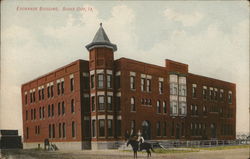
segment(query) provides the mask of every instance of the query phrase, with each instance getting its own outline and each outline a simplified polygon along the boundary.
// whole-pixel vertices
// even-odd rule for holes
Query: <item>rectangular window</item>
[[[163,113],[167,114],[165,113],[167,113],[166,101],[163,101]]]
[[[54,95],[54,89],[53,84],[51,87],[50,85],[51,93],[51,97],[55,96]]]
[[[74,89],[74,78],[70,78],[70,91],[73,91]]]
[[[107,75],[107,88],[112,88],[112,75]]]
[[[178,106],[177,105],[177,101],[171,101],[170,104],[170,111],[171,115],[177,115],[177,110],[178,112],[177,108]]]
[[[135,76],[130,76],[130,89],[135,90]]]
[[[52,138],[55,138],[55,124],[53,124],[52,127]]]
[[[30,92],[30,103],[34,102],[33,101],[32,98],[33,100],[32,96],[32,92]]]
[[[95,76],[93,75],[91,75],[91,88],[94,88],[95,86]]]
[[[47,86],[47,98],[50,98],[50,88],[51,87]]]
[[[50,117],[51,116],[50,105],[48,105],[48,117]]]
[[[63,100],[62,105],[62,115],[66,114],[65,113],[65,105]]]
[[[120,104],[121,100],[121,97],[116,97],[116,109],[117,111],[121,111],[121,102]]]
[[[221,88],[219,96],[221,102],[222,101],[224,100],[224,90],[222,89]]]
[[[179,95],[182,96],[186,96],[186,85],[179,85]]]
[[[180,113],[179,111],[180,115],[186,115],[186,102],[180,102]]]
[[[41,100],[41,90],[39,88],[38,93],[38,99]]]
[[[231,104],[232,104],[232,91],[229,91],[228,94],[228,103]]]
[[[61,113],[61,110],[60,101],[58,104],[58,117]]]
[[[61,93],[64,94],[64,81],[62,81],[61,84]]]
[[[133,97],[132,96],[130,101],[131,103],[131,111],[136,111],[135,102],[135,98]]]
[[[33,109],[31,109],[31,120],[33,120]]]
[[[203,86],[202,95],[203,93],[203,99],[207,99],[207,88]]]
[[[91,98],[92,110],[93,111],[95,111],[95,96],[92,96]]]
[[[36,109],[34,109],[34,120],[36,120]]]
[[[97,78],[98,76],[98,88],[103,88],[104,86],[104,75],[102,74],[98,74]]]
[[[112,105],[112,96],[107,96],[107,102],[108,110],[111,111],[113,110]]]
[[[161,129],[160,122],[157,122],[157,126],[156,124],[157,130],[157,136],[161,136]]]
[[[192,97],[194,97],[195,99],[197,92],[196,94],[197,90],[196,89],[197,85],[196,84],[192,84]]]
[[[39,107],[39,119],[42,119],[42,109],[43,108]]]
[[[178,85],[175,83],[170,83],[170,94],[173,95],[178,95]]]
[[[27,94],[25,94],[25,106],[27,104],[28,100]]]
[[[151,92],[151,80],[149,79],[147,79],[147,92]]]
[[[108,120],[108,136],[113,136],[113,124],[112,121],[114,120]]]
[[[218,100],[218,89],[216,88],[214,88],[214,93],[213,91],[214,95],[213,93],[214,99],[214,100]]]
[[[99,122],[99,137],[104,137],[105,135],[105,120],[104,119],[100,119]]]
[[[145,78],[141,78],[141,91],[145,91],[145,87],[146,81],[145,83],[146,79]]]
[[[72,138],[76,137],[76,126],[74,121],[72,121]]]
[[[121,136],[121,120],[118,119],[117,122],[117,130],[116,133],[117,131],[117,136]]]
[[[213,100],[213,96],[214,92],[213,94],[213,88],[210,87],[209,94],[210,101],[211,100]]]
[[[71,99],[71,113],[74,113],[75,111],[75,103],[74,99]]]
[[[43,107],[42,112],[42,117],[45,118],[45,107]]]
[[[49,126],[49,133],[48,131],[49,135],[49,138],[53,137],[52,136],[51,131],[52,133],[52,128],[50,123]]]
[[[59,125],[58,130],[59,134],[59,138],[63,137],[62,136],[61,134],[62,128],[61,130],[62,124],[60,122]]]
[[[54,104],[52,104],[51,107],[51,115],[53,118],[54,114]]]
[[[64,139],[66,136],[66,124],[64,123],[63,122],[62,127],[63,132],[62,135]]]
[[[42,88],[42,98],[44,101],[44,88]]]
[[[28,120],[28,111],[26,109],[26,120]]]
[[[34,103],[36,99],[35,96],[35,91],[31,94],[33,94],[33,101]]]
[[[161,113],[161,103],[158,99],[157,104],[157,113]]]
[[[58,84],[57,82],[57,95],[60,95],[60,89],[61,91],[60,87],[61,87],[59,82]]]
[[[96,120],[92,120],[92,137],[96,137]]]
[[[98,96],[98,104],[99,110],[104,110],[105,109],[104,100],[104,96]]]
[[[163,94],[163,81],[159,81],[159,94]]]

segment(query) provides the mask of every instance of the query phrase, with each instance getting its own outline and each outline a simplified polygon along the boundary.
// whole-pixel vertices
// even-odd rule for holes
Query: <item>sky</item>
[[[79,59],[88,60],[88,52],[84,46],[91,42],[101,22],[111,42],[117,44],[118,50],[115,54],[115,59],[123,57],[129,58],[148,63],[164,66],[164,59],[169,59],[181,62],[189,65],[189,72],[222,80],[236,83],[237,113],[236,117],[237,133],[248,132],[249,128],[249,10],[248,1],[133,1],[52,1],[47,0],[43,1],[11,1],[3,0],[1,6],[1,60],[0,129],[18,129],[20,134],[22,134],[22,125],[21,84],[25,83],[40,76]],[[25,8],[33,8],[33,10],[25,10]],[[53,8],[55,10],[47,10]]]

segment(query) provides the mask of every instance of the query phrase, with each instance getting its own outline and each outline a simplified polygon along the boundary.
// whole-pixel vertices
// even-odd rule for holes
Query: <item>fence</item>
[[[146,142],[150,142],[153,146],[154,147],[173,148],[193,148],[210,147],[224,146],[241,145],[246,145],[250,144],[250,139],[239,139],[235,140],[202,140],[184,141],[173,140],[165,141],[148,141]]]

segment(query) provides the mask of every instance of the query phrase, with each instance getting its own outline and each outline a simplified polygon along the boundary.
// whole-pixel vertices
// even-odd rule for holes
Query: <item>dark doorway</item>
[[[180,139],[180,124],[177,124],[176,127],[176,139]]]
[[[211,138],[216,138],[216,125],[215,124],[211,124]]]
[[[144,120],[142,123],[142,135],[145,140],[150,140],[151,138],[151,125],[149,121]]]

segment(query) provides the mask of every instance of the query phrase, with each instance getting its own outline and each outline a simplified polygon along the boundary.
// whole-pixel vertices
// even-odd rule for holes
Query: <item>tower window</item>
[[[112,88],[112,75],[107,75],[107,88]]]
[[[98,88],[103,88],[104,86],[104,75],[102,74],[98,74]]]
[[[107,102],[108,110],[112,111],[113,107],[112,109],[112,96],[108,96],[107,98]]]
[[[98,104],[99,110],[104,110],[105,109],[104,106],[104,96],[98,96]]]

